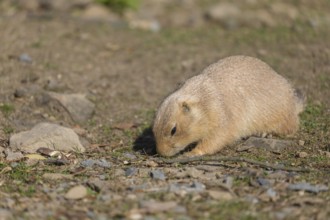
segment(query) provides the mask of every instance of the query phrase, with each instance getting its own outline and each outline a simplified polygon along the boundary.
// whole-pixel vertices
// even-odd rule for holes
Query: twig
[[[167,164],[179,163],[180,164],[187,164],[193,162],[199,161],[204,162],[221,162],[219,161],[226,162],[245,162],[250,164],[259,166],[263,168],[266,168],[276,170],[281,170],[297,172],[311,172],[314,170],[306,168],[287,167],[271,164],[266,163],[249,159],[240,157],[232,157],[214,156],[202,157],[204,156],[200,157],[184,158],[164,159],[166,158],[158,159],[157,163],[158,162],[161,162]]]

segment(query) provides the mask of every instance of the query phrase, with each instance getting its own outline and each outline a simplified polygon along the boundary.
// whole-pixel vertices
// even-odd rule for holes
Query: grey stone
[[[267,187],[271,186],[271,184],[270,180],[262,178],[257,178],[257,182],[261,185],[259,186]]]
[[[205,185],[196,181],[195,181],[191,184],[170,184],[168,188],[168,191],[171,192],[179,192],[184,191],[189,193],[196,192],[201,192],[205,191],[206,188]]]
[[[24,155],[20,152],[13,152],[9,149],[6,149],[5,152],[6,156],[6,160],[10,162],[21,160],[23,157],[24,159]]]
[[[235,178],[231,176],[227,176],[223,179],[225,180],[223,181],[225,185],[229,188],[231,188],[233,185],[234,179]]]
[[[220,3],[216,5],[214,5],[207,10],[206,14],[209,19],[219,23],[225,27],[230,29],[237,28],[240,24],[240,19],[241,11],[235,4],[229,3]]]
[[[196,181],[195,180],[191,186],[193,186],[191,187],[197,190],[198,191],[204,191],[206,187],[205,186],[205,185],[199,182]]]
[[[103,181],[97,178],[92,178],[94,179],[89,180],[87,183],[88,186],[93,190],[97,192],[99,192],[103,189],[104,189],[106,185],[106,181]]]
[[[94,112],[95,104],[90,101],[86,98],[84,94],[62,94],[53,92],[49,92],[50,97],[56,100],[67,110],[74,121],[80,123],[86,122],[87,120],[91,118]]]
[[[39,123],[30,130],[22,132],[15,134],[10,137],[10,147],[13,149],[17,149],[27,153],[35,153],[39,148],[43,147],[55,150],[64,151],[71,151],[84,152],[85,148],[81,144],[78,136],[72,129],[61,126],[56,124],[46,123]]]
[[[130,153],[124,153],[123,156],[128,159],[135,160],[133,159],[137,159],[137,158],[134,154]]]
[[[10,166],[13,168],[17,167],[17,166],[20,164],[16,162],[12,162],[11,164],[10,162]]]
[[[91,167],[95,165],[96,161],[97,160],[90,159],[86,159],[88,160],[85,160],[81,162],[81,166],[86,167]]]
[[[267,194],[270,198],[275,199],[277,197],[277,193],[274,189],[270,188],[269,189],[268,188],[266,192]]]
[[[259,148],[263,148],[272,152],[280,152],[292,146],[293,146],[294,142],[289,140],[283,140],[273,139],[263,138],[251,137],[243,143],[243,145],[248,146],[253,146]]]
[[[166,178],[165,174],[160,170],[152,170],[151,172],[150,170],[150,175],[153,179],[158,180],[165,180]]]
[[[329,187],[328,187],[325,185],[311,185],[310,183],[302,182],[301,183],[291,184],[288,187],[288,189],[293,190],[300,190],[309,192],[318,193],[324,191],[328,191]]]
[[[68,87],[65,83],[61,82],[58,80],[53,78],[49,78],[45,83],[44,87],[43,88],[48,91],[56,92],[57,91],[61,91],[67,89]]]
[[[138,169],[134,167],[132,167],[128,168],[125,172],[125,176],[132,176],[136,174],[138,170]]]
[[[88,159],[81,162],[81,165],[84,167],[93,167],[94,165],[97,166],[105,168],[109,168],[111,167],[111,163],[106,160],[103,157],[102,159],[96,160],[92,159]]]
[[[103,159],[101,159],[96,162],[96,166],[97,165],[104,168],[110,168],[111,167],[111,163],[106,160],[102,158]]]
[[[14,93],[14,95],[16,98],[20,98],[32,96],[39,95],[41,93],[41,89],[38,85],[32,84],[28,84],[30,85],[25,85],[21,87],[16,89]]]
[[[19,61],[20,61],[24,63],[32,63],[32,58],[27,54],[21,54],[19,57]]]
[[[26,96],[27,92],[28,93],[26,89],[24,88],[19,88],[15,90],[14,95],[16,98],[21,98],[25,96]]]

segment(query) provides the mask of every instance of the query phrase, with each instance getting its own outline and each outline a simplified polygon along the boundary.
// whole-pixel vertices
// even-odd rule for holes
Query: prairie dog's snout
[[[221,60],[209,66],[200,74],[187,80],[181,87],[166,98],[159,107],[154,121],[153,130],[156,139],[157,151],[161,156],[172,156],[183,150],[190,144],[197,142],[196,147],[185,155],[189,156],[195,156],[215,153],[227,145],[242,137],[264,132],[282,134],[289,134],[295,132],[299,125],[299,113],[303,108],[303,103],[295,94],[294,90],[286,79],[279,75],[263,61],[252,57],[242,56],[233,56]]]

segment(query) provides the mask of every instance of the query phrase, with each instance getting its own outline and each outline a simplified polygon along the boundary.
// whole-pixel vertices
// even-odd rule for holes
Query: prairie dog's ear
[[[189,112],[191,107],[189,105],[185,100],[184,103],[183,101],[181,105],[184,112]]]
[[[198,98],[193,97],[189,96],[187,97],[182,97],[179,101],[181,109],[182,107],[183,112],[188,113],[186,112],[191,112],[196,104],[199,102]]]

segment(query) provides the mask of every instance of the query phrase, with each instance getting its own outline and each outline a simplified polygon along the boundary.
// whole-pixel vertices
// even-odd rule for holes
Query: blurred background
[[[293,0],[289,1],[281,0],[250,0],[242,1],[210,0],[69,0],[0,0],[0,14],[6,16],[14,16],[21,15],[30,16],[44,15],[53,16],[71,16],[77,18],[89,20],[98,20],[107,21],[115,25],[127,25],[132,28],[144,29],[156,32],[168,28],[195,28],[212,23],[224,29],[235,29],[243,27],[254,28],[285,26],[295,27],[296,23],[307,23],[314,27],[330,23],[329,5],[329,1],[319,0],[312,1],[308,0]]]
[[[147,112],[153,112],[162,99],[186,79],[197,74],[209,64],[227,56],[240,54],[258,57],[266,62],[282,75],[308,94],[308,100],[322,104],[329,104],[330,86],[329,62],[330,2],[323,0],[249,0],[243,1],[207,0],[20,0],[0,0],[0,75],[0,102],[25,106],[26,114],[15,115],[17,129],[24,129],[35,123],[30,118],[41,104],[38,95],[44,91],[88,94],[91,100],[96,103],[97,113],[93,120],[104,122],[103,118],[110,122],[135,117],[139,117]],[[40,111],[46,111],[49,117],[36,117],[38,121],[51,118],[55,121],[66,114],[52,109],[45,110],[43,105]],[[34,97],[24,104],[14,97],[18,94],[22,97]],[[23,124],[19,117],[25,117]]]

